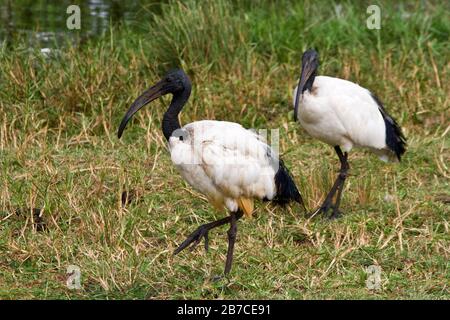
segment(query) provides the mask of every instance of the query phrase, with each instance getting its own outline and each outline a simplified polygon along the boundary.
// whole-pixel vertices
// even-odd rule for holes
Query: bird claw
[[[314,216],[320,213],[325,214],[326,214],[332,207],[334,211],[334,206],[330,203],[325,203],[310,214],[312,215],[310,216]]]
[[[221,282],[221,281],[229,283],[230,281],[230,274],[228,273],[224,273],[226,274],[216,275],[215,275],[210,278],[213,283]]]
[[[209,228],[208,228],[204,225],[203,225],[199,227],[190,235],[188,237],[174,252],[174,255],[176,255],[190,245],[190,250],[193,251],[200,242],[203,237],[205,241],[205,251],[207,252],[209,248],[209,243],[208,245],[209,240],[208,236]]]
[[[333,210],[331,214],[328,218],[330,220],[334,220],[340,218],[342,216],[342,212],[341,211],[336,209],[337,208],[333,208]]]
[[[331,210],[332,210],[331,214],[328,216],[327,217],[328,219],[333,220],[338,218],[342,216],[342,212],[335,207],[335,206],[330,203],[324,203],[324,204],[313,212],[312,211],[311,216],[314,216],[320,213],[327,215],[327,213]]]

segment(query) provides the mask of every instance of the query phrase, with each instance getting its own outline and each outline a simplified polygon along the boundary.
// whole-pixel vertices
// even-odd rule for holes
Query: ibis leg
[[[315,213],[321,212],[326,213],[330,210],[328,209],[333,209],[331,218],[336,218],[339,214],[338,210],[342,193],[344,183],[348,173],[349,165],[347,160],[348,156],[347,152],[343,153],[339,146],[335,146],[335,150],[339,158],[341,166],[340,169],[339,174],[321,206],[319,208]],[[337,195],[336,200],[334,205],[333,203],[333,199],[336,194],[337,191]]]
[[[331,218],[335,218],[339,217],[340,214],[339,207],[344,186],[345,181],[348,175],[349,165],[347,159],[348,161],[348,156],[347,152],[343,154],[339,147],[335,147],[337,153],[339,157],[341,163],[341,167],[338,178],[339,182],[339,186],[337,192],[335,203],[331,217]]]
[[[224,274],[228,274],[230,272],[232,264],[234,248],[235,240],[236,240],[237,228],[237,218],[236,213],[231,213],[230,218],[230,227],[227,233],[228,235],[228,248]]]
[[[177,254],[190,245],[192,250],[198,245],[203,237],[205,241],[205,250],[208,251],[208,234],[211,229],[215,228],[230,222],[231,220],[231,216],[225,218],[205,224],[200,226],[191,234],[187,238],[174,252],[174,256]],[[236,215],[237,219],[241,218],[243,214],[239,211]]]

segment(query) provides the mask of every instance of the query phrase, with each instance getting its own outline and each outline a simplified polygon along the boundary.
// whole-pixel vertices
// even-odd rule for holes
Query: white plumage
[[[350,81],[326,76],[316,76],[319,64],[317,51],[307,50],[302,57],[302,70],[298,85],[294,90],[294,117],[311,136],[334,147],[341,164],[339,175],[330,191],[321,206],[317,211],[326,213],[329,209],[333,209],[332,218],[339,215],[339,205],[344,183],[349,169],[348,158],[348,152],[354,147],[367,148],[376,154],[383,160],[400,160],[405,151],[406,141],[401,129],[393,118],[387,113],[379,99],[368,90]],[[335,204],[331,203],[336,194]]]
[[[277,171],[276,155],[272,149],[263,141],[262,137],[236,123],[205,120],[187,124],[180,130],[184,132],[182,140],[173,136],[169,139],[169,145],[172,161],[186,181],[193,187],[208,197],[211,203],[217,208],[225,207],[232,212],[237,212],[239,205],[237,199],[242,197],[272,200],[276,194],[275,175]]]
[[[386,127],[385,122],[377,104],[368,90],[350,81],[326,76],[316,76],[311,91],[305,91],[300,97],[299,106],[297,116],[301,126],[313,137],[333,146],[341,146],[344,151],[348,152],[354,147],[368,148],[378,155],[383,160],[396,160],[395,154],[386,144]],[[297,94],[297,86],[294,91],[294,99],[293,104],[295,105]]]

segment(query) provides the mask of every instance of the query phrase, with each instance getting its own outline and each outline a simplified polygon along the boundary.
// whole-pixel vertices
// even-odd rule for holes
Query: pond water
[[[139,22],[151,19],[152,14],[159,12],[161,1],[143,0],[80,0],[76,1],[70,0],[54,1],[44,0],[0,0],[0,42],[13,47],[18,38],[25,38],[29,46],[45,50],[56,47],[67,41],[81,41],[92,38],[109,31],[111,24],[127,24],[139,33],[143,29]],[[71,15],[67,13],[67,8],[73,4],[77,4],[80,9],[81,30],[69,30],[66,25],[66,20]]]

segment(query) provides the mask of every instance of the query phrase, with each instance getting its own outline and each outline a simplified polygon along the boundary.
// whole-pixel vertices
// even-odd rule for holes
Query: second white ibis
[[[340,172],[333,186],[320,207],[316,212],[326,213],[331,209],[331,217],[337,217],[339,213],[339,206],[344,183],[349,170],[348,153],[353,147],[362,147],[370,150],[385,161],[390,160],[399,161],[406,150],[406,140],[399,125],[387,112],[380,100],[368,90],[352,82],[337,78],[325,76],[317,76],[319,61],[318,53],[311,49],[304,52],[302,59],[302,70],[298,85],[294,90],[294,119],[299,121],[301,126],[313,137],[334,147],[341,164]],[[332,202],[336,193],[335,203]]]

